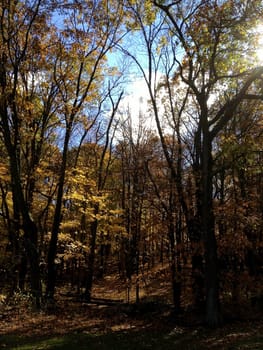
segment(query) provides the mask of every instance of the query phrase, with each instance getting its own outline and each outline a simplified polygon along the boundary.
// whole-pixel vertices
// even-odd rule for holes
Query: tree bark
[[[201,218],[202,231],[205,251],[205,280],[206,302],[206,322],[209,327],[218,327],[221,321],[219,298],[219,284],[218,269],[217,248],[217,244],[215,234],[215,226],[213,208],[213,193],[212,178],[213,180],[212,167],[213,163],[212,156],[212,142],[208,130],[205,126],[203,129],[203,143],[201,161],[202,173],[201,171],[202,196],[201,209],[202,207]]]
[[[85,289],[84,296],[85,301],[90,302],[91,300],[91,296],[93,283],[94,271],[95,254],[96,242],[97,232],[98,222],[96,218],[95,218],[93,222],[91,224],[91,231],[90,250],[88,260],[88,267],[87,272],[86,285]],[[98,213],[99,211],[99,207],[97,204],[94,209],[94,213],[95,217]]]
[[[55,288],[56,280],[56,271],[55,260],[57,252],[57,244],[58,240],[59,228],[61,220],[61,214],[63,194],[66,167],[67,157],[67,152],[69,139],[69,135],[67,135],[67,139],[66,146],[64,146],[63,157],[63,161],[62,161],[60,178],[58,187],[57,200],[55,210],[51,235],[51,239],[49,244],[48,257],[48,273],[47,280],[46,297],[49,299],[54,299]]]
[[[56,271],[55,260],[57,252],[57,248],[59,229],[61,221],[61,215],[63,196],[66,169],[67,165],[67,160],[69,143],[71,135],[72,127],[74,118],[74,114],[71,114],[68,122],[67,123],[66,131],[63,148],[62,161],[60,168],[60,173],[58,186],[58,190],[57,194],[55,211],[53,221],[51,236],[48,253],[48,269],[46,294],[46,298],[53,300],[55,291],[56,279]]]

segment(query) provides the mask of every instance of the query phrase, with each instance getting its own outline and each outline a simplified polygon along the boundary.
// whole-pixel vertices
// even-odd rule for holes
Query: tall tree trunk
[[[39,263],[38,244],[38,229],[30,214],[28,203],[26,201],[21,182],[20,165],[20,119],[17,113],[17,110],[15,102],[17,75],[17,66],[14,72],[14,87],[11,97],[7,93],[7,82],[6,77],[7,73],[6,64],[6,56],[4,52],[0,58],[0,89],[0,107],[1,129],[3,136],[4,142],[9,158],[9,166],[11,179],[14,219],[16,228],[15,235],[20,227],[20,216],[22,219],[22,228],[24,232],[24,245],[30,268],[30,273],[31,289],[36,307],[40,307],[41,293],[41,287]],[[7,101],[7,95],[12,102],[12,107],[8,106]],[[10,113],[12,114],[12,124],[9,117]],[[12,112],[8,111],[10,107]]]
[[[201,158],[202,172],[202,223],[201,221],[202,226],[205,254],[205,279],[206,301],[206,322],[209,327],[217,327],[220,323],[219,289],[217,249],[217,244],[215,234],[215,226],[213,208],[213,192],[212,181],[213,177],[212,172],[212,167],[213,163],[212,156],[212,142],[206,129],[203,134],[203,150]]]
[[[176,253],[177,248],[175,242],[175,227],[174,222],[172,222],[173,218],[172,217],[168,220],[170,220],[169,229],[169,237],[171,249],[171,267],[170,265],[171,271],[172,288],[173,296],[173,302],[175,310],[175,312],[180,312],[181,306],[181,284],[179,272],[177,268],[178,266],[177,262],[178,257]]]
[[[24,242],[29,262],[31,286],[31,290],[35,301],[35,305],[38,309],[40,306],[41,298],[42,294],[41,285],[40,275],[39,256],[37,246],[38,236],[38,232],[37,227],[35,223],[28,214],[23,220],[24,231],[25,233]]]
[[[35,305],[38,309],[40,306],[42,290],[41,292],[40,270],[39,265],[38,240],[38,230],[36,224],[32,218],[27,204],[25,200],[21,184],[21,179],[20,179],[18,162],[16,152],[12,152],[13,147],[12,146],[9,137],[7,137],[9,147],[7,147],[9,151],[10,164],[10,168],[12,183],[12,187],[14,203],[14,207],[21,213],[22,223],[22,228],[24,232],[24,246],[26,254],[29,264],[30,273],[31,291],[34,299]]]
[[[90,250],[88,258],[88,267],[87,272],[86,285],[84,295],[85,301],[89,302],[91,301],[92,285],[93,287],[94,270],[95,254],[96,242],[97,232],[98,222],[96,218],[95,218],[93,222],[91,224],[91,235],[90,246]],[[99,210],[99,205],[97,204],[94,209],[94,213],[95,217],[98,214]]]
[[[64,142],[62,158],[62,162],[60,168],[60,172],[56,202],[55,212],[54,215],[51,235],[51,239],[49,244],[48,257],[47,285],[46,292],[46,298],[50,300],[54,299],[55,288],[56,282],[56,271],[55,260],[57,252],[57,248],[59,229],[61,221],[61,215],[63,196],[66,169],[67,163],[67,159],[69,143],[71,134],[73,121],[75,116],[72,114],[67,124],[65,137]]]
[[[46,298],[50,300],[54,299],[55,288],[56,282],[56,271],[55,260],[57,252],[57,247],[59,228],[61,220],[61,214],[62,202],[64,183],[65,169],[64,169],[60,179],[58,190],[56,207],[54,216],[50,244],[49,242],[48,259],[47,283],[46,292]]]
[[[198,310],[203,308],[204,304],[204,261],[203,252],[202,245],[203,247],[201,228],[202,223],[198,212],[194,218],[190,219],[187,223],[188,229],[188,236],[190,240],[191,244],[192,255],[191,259],[192,271],[192,290],[194,302],[194,307]]]

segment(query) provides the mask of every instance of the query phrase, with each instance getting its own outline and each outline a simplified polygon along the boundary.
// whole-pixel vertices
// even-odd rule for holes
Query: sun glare
[[[263,63],[263,23],[261,24],[260,24],[256,27],[255,32],[257,37],[256,44],[256,55],[258,60],[262,63]]]

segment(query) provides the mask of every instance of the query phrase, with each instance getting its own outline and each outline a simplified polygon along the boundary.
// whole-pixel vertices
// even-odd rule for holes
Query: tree
[[[100,154],[98,158],[97,175],[96,194],[98,198],[93,207],[93,218],[90,229],[91,230],[90,249],[88,261],[88,271],[86,281],[86,286],[84,295],[86,300],[90,303],[93,282],[95,253],[97,235],[99,222],[98,218],[101,213],[101,207],[100,200],[103,194],[103,190],[104,190],[109,171],[110,161],[110,156],[112,149],[112,140],[110,135],[115,115],[122,97],[122,92],[116,102],[116,104],[110,95],[111,107],[111,115],[108,122],[105,133],[105,141]],[[109,157],[107,162],[107,156]],[[107,154],[109,151],[109,155]]]
[[[249,45],[248,37],[252,33],[248,27],[248,21],[253,26],[253,16],[255,9],[261,12],[261,1],[249,4],[242,2],[225,1],[219,4],[215,1],[208,2],[196,1],[167,3],[155,1],[143,3],[139,1],[131,2],[127,1],[127,8],[131,17],[131,29],[140,31],[141,38],[144,42],[147,61],[142,61],[139,56],[127,49],[122,50],[133,59],[144,78],[147,86],[158,131],[167,163],[174,177],[180,204],[187,224],[189,238],[204,245],[206,314],[206,321],[211,326],[217,326],[220,322],[218,271],[217,260],[217,246],[213,205],[213,152],[216,136],[233,117],[237,108],[244,99],[262,99],[261,90],[257,88],[257,83],[261,84],[262,78],[262,67],[255,67],[249,68],[247,50],[253,50],[253,44]],[[182,175],[183,167],[179,154],[177,166],[174,166],[173,159],[170,155],[161,123],[161,114],[157,99],[158,86],[156,83],[158,75],[164,73],[168,97],[171,102],[170,112],[173,130],[177,132],[177,144],[185,143],[185,147],[191,151],[191,160],[195,183],[195,202],[192,208],[187,203],[184,196]],[[178,89],[182,89],[179,113],[175,113],[173,98],[178,98],[178,95],[172,95],[171,87],[175,82]],[[178,122],[181,118],[180,110],[186,121],[188,112],[190,122],[183,124],[191,139],[182,138],[182,123]],[[198,255],[198,268],[202,269],[202,254]],[[240,55],[240,47],[244,47],[244,56]],[[156,9],[161,10],[157,14]],[[179,119],[174,118],[179,115]]]
[[[121,122],[121,141],[118,143],[116,152],[121,166],[120,172],[121,182],[121,205],[125,222],[126,234],[123,238],[122,247],[122,251],[124,263],[125,276],[129,293],[131,286],[132,276],[136,275],[136,302],[138,303],[140,299],[140,268],[144,265],[144,261],[147,260],[147,252],[150,247],[145,247],[145,240],[147,236],[146,232],[145,221],[149,226],[148,217],[148,203],[150,199],[149,186],[149,182],[146,164],[151,157],[152,135],[151,131],[147,127],[147,122],[144,118],[142,111],[139,111],[138,124],[132,120],[132,112],[128,110],[121,116],[125,118]]]
[[[164,156],[168,168],[167,175],[167,184],[169,196],[166,198],[167,204],[160,197],[158,186],[155,185],[155,191],[160,200],[168,222],[167,227],[167,236],[170,242],[172,255],[172,262],[171,266],[174,301],[176,308],[180,309],[181,287],[180,277],[181,275],[180,256],[179,249],[182,239],[181,229],[182,219],[182,212],[188,225],[190,221],[190,211],[186,203],[182,182],[183,150],[183,145],[181,129],[182,127],[182,115],[188,97],[188,93],[177,103],[173,94],[176,93],[172,81],[173,74],[176,66],[174,61],[170,59],[174,52],[169,47],[170,42],[167,34],[165,31],[165,19],[153,10],[151,2],[147,2],[143,3],[139,1],[132,3],[128,2],[127,7],[131,17],[131,27],[135,30],[141,32],[141,40],[140,45],[144,58],[143,62],[137,53],[122,46],[121,50],[132,59],[135,63],[146,84],[149,94],[149,102],[151,106],[151,111],[154,117]]]
[[[32,102],[36,97],[36,85],[34,84],[37,68],[33,62],[37,55],[42,55],[40,43],[41,37],[45,43],[45,31],[49,14],[48,10],[41,1],[33,1],[28,3],[20,2],[2,2],[1,7],[1,56],[0,60],[1,80],[0,113],[1,133],[9,160],[9,164],[13,202],[13,215],[11,231],[12,231],[11,245],[17,245],[20,229],[24,230],[23,241],[23,248],[18,249],[25,249],[30,268],[31,289],[37,308],[40,304],[41,291],[38,250],[38,231],[37,226],[31,214],[32,195],[34,184],[34,178],[32,174],[28,174],[27,190],[25,192],[22,178],[23,152],[27,152],[26,145],[30,143],[32,152],[30,156],[31,170],[35,169],[39,162],[41,142],[36,142],[36,135],[42,132],[37,130],[37,120],[46,120],[48,113],[46,109],[33,114]],[[33,73],[30,78],[28,69]],[[29,130],[34,136],[29,137]]]
[[[100,96],[99,87],[102,81],[102,70],[106,63],[106,55],[114,46],[119,39],[118,32],[121,19],[116,17],[110,4],[102,1],[98,1],[93,3],[91,7],[89,3],[83,2],[74,3],[71,5],[61,5],[61,10],[65,19],[65,27],[61,32],[61,40],[59,43],[57,57],[54,68],[54,79],[57,84],[60,94],[61,104],[59,112],[63,120],[65,127],[61,164],[59,174],[57,197],[48,256],[48,274],[47,289],[46,293],[47,297],[53,299],[55,288],[55,261],[63,198],[68,152],[74,126],[79,122],[78,118],[82,118],[85,130],[89,130],[94,124],[96,119],[89,119],[85,118],[86,113],[100,107],[100,103],[96,105],[95,100],[100,100]],[[100,114],[95,112],[95,118]]]
[[[48,257],[48,274],[46,295],[53,298],[55,283],[55,264],[56,248],[63,203],[65,175],[70,141],[75,142],[77,138],[76,129],[82,133],[80,144],[85,138],[89,130],[94,126],[104,107],[109,90],[114,89],[108,76],[106,93],[104,90],[102,72],[106,68],[107,54],[119,39],[119,27],[121,19],[121,6],[105,1],[59,4],[45,3],[41,1],[33,1],[27,4],[23,2],[3,4],[1,12],[1,132],[10,162],[10,169],[13,198],[13,220],[9,220],[12,226],[14,244],[18,242],[20,228],[25,231],[24,242],[31,268],[32,289],[39,305],[40,289],[39,260],[38,251],[39,227],[43,233],[43,224],[51,214],[54,206],[52,232]],[[51,167],[45,162],[50,154],[51,147],[55,151],[57,164]],[[53,12],[63,20],[63,25],[55,27]],[[27,262],[24,258],[23,276],[25,275]],[[42,169],[48,169],[46,177],[41,173]],[[17,254],[21,255],[23,250],[19,246]],[[46,160],[42,159],[45,151]],[[23,284],[21,275],[21,288]],[[52,169],[57,172],[52,174]]]
[[[219,261],[221,268],[221,283],[232,297],[232,303],[237,304],[241,301],[245,294],[250,297],[253,292],[260,298],[260,292],[254,292],[261,280],[259,269],[261,263],[259,258],[261,241],[260,226],[261,217],[259,209],[262,195],[259,179],[262,170],[259,165],[262,144],[261,140],[262,128],[260,120],[262,105],[257,101],[243,101],[237,110],[234,117],[219,135],[218,150],[215,160],[215,216],[219,237],[218,241]]]
[[[217,246],[216,242],[213,205],[213,144],[216,136],[233,117],[240,102],[247,98],[262,99],[261,90],[253,91],[254,82],[262,80],[263,67],[257,67],[246,70],[246,60],[237,60],[235,55],[241,44],[245,39],[242,35],[243,29],[254,14],[255,8],[260,11],[260,1],[249,5],[242,2],[235,3],[226,1],[219,5],[215,2],[207,3],[198,2],[178,3],[166,5],[154,0],[154,5],[161,9],[166,16],[170,24],[170,29],[185,53],[183,60],[179,61],[178,56],[174,56],[174,60],[178,63],[178,73],[182,81],[191,91],[197,104],[197,121],[194,139],[195,149],[195,165],[198,175],[198,181],[197,185],[198,193],[197,204],[200,209],[198,214],[200,222],[201,238],[204,243],[205,253],[206,317],[207,323],[211,326],[217,326],[220,321],[218,285]],[[240,85],[236,87],[236,93],[228,97],[223,103],[222,92],[219,88],[219,84],[229,86],[230,82],[235,84],[238,80]],[[209,97],[219,91],[221,107],[216,102],[209,106]],[[229,46],[226,41],[226,35],[235,39],[235,45]],[[251,95],[251,91],[256,94]]]

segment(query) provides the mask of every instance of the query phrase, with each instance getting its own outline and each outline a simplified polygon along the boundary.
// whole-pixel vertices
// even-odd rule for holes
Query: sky
[[[123,113],[128,110],[130,111],[134,126],[137,126],[139,122],[139,114],[141,113],[145,115],[149,107],[148,102],[150,98],[147,85],[141,73],[138,69],[135,63],[131,58],[128,58],[119,51],[115,50],[108,55],[108,65],[117,67],[120,71],[124,70],[123,75],[123,80],[124,96],[120,104],[120,113]],[[154,128],[154,123],[148,121],[149,128]],[[136,45],[134,45],[134,49],[136,52]],[[131,42],[130,49],[133,45]]]

